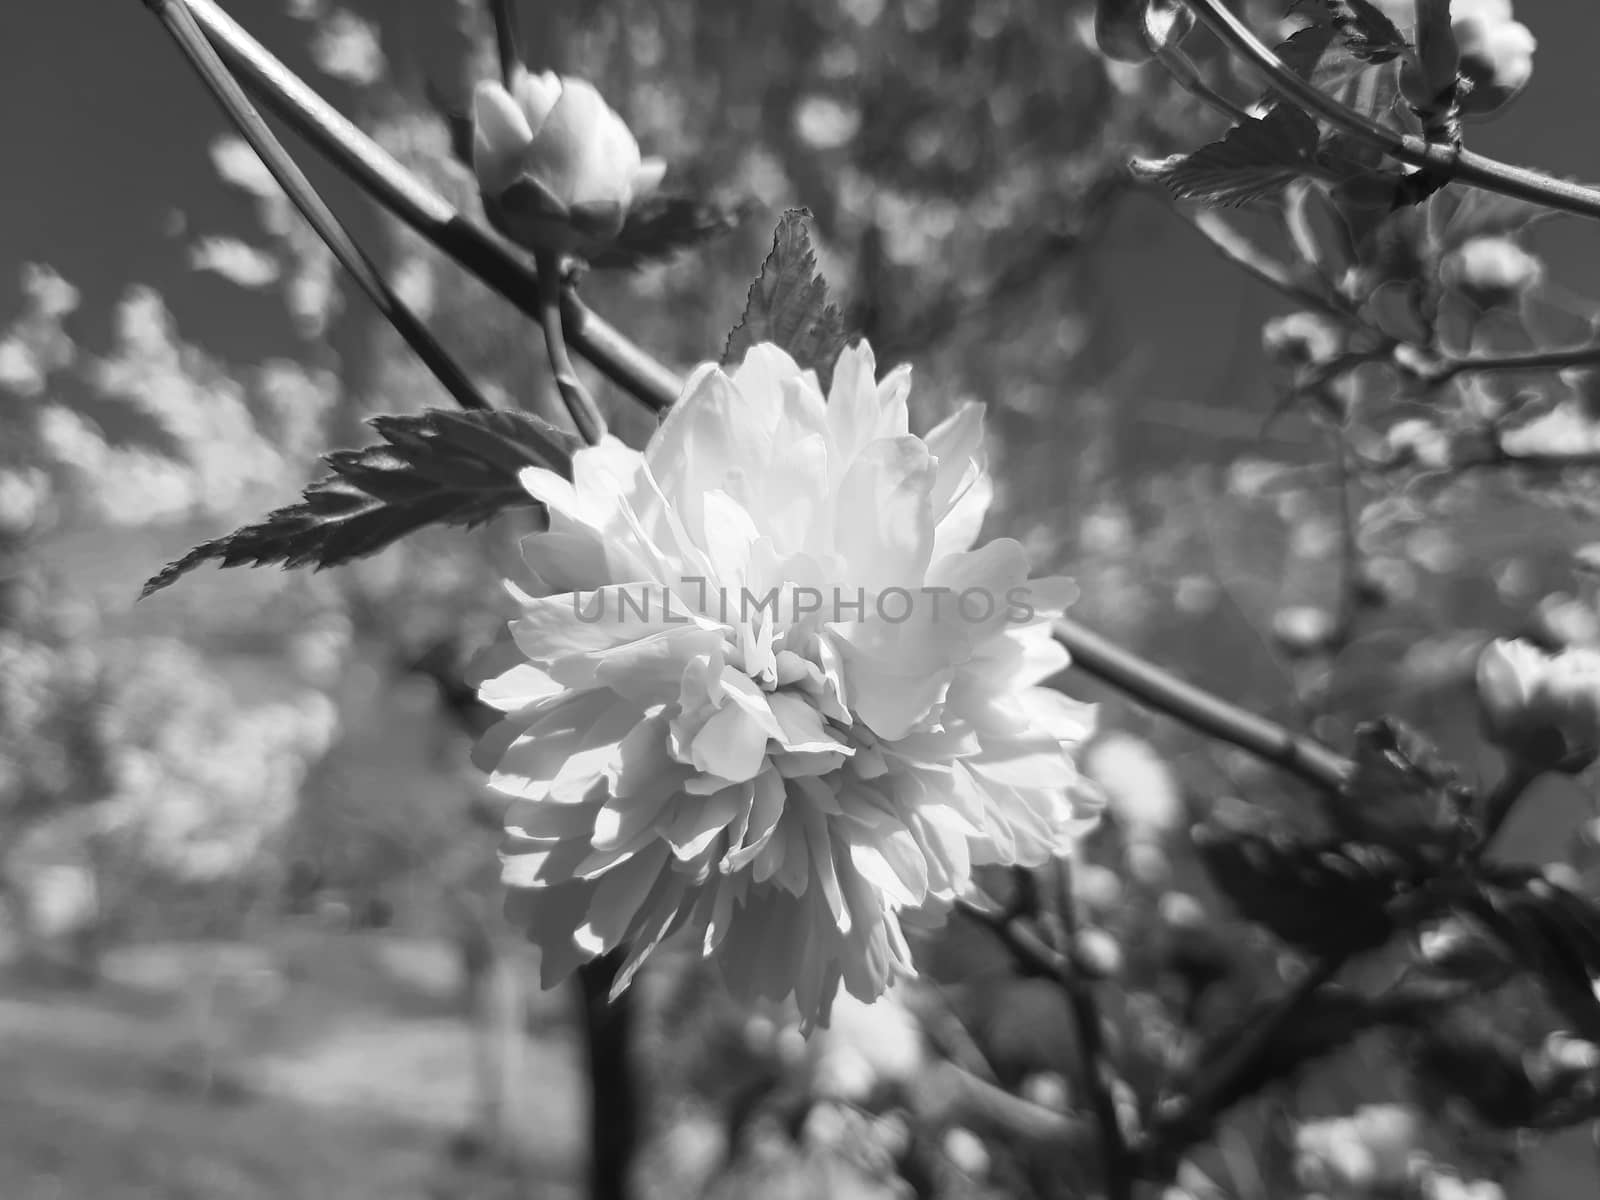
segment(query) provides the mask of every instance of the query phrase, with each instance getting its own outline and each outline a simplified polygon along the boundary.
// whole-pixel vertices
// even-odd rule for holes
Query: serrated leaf
[[[1274,48],[1274,52],[1296,74],[1320,89],[1334,92],[1371,65],[1351,52],[1338,39],[1331,24],[1314,24],[1299,30]]]
[[[733,232],[750,214],[754,205],[746,199],[730,206],[689,196],[654,194],[636,201],[630,209],[624,224],[614,241],[590,255],[586,261],[595,269],[634,269]]]
[[[278,563],[287,568],[310,565],[318,569],[345,563],[381,550],[406,535],[431,524],[474,526],[510,508],[536,505],[517,478],[526,467],[542,466],[570,476],[572,453],[580,444],[574,436],[526,413],[511,411],[433,411],[413,416],[380,416],[370,422],[387,443],[358,450],[336,451],[324,457],[333,474],[307,487],[300,503],[274,511],[260,522],[200,545],[147,581],[140,598],[162,589],[205,562],[216,561],[224,567]]]
[[[743,316],[729,335],[722,358],[724,365],[736,365],[755,344],[769,342],[786,351],[801,367],[814,369],[826,390],[836,360],[846,341],[842,317],[838,309],[829,301],[826,283],[817,273],[817,264],[805,223],[811,214],[802,208],[786,211],[775,231],[772,250],[764,260],[760,274],[749,289]]]
[[[1293,105],[1280,104],[1263,117],[1240,122],[1221,139],[1189,154],[1151,163],[1137,160],[1135,173],[1163,183],[1179,197],[1222,206],[1242,205],[1274,193],[1315,169],[1319,135],[1315,120]]]
[[[1195,829],[1195,846],[1214,886],[1228,899],[1241,916],[1267,929],[1285,943],[1313,954],[1345,954],[1373,948],[1386,942],[1395,928],[1389,904],[1421,880],[1418,863],[1384,847],[1346,843],[1336,840],[1305,841],[1273,830],[1227,829],[1213,822]]]
[[[1391,60],[1410,49],[1407,40],[1391,19],[1369,0],[1314,0],[1316,4],[1350,52],[1366,62],[1383,63]]]
[[[1461,902],[1462,908],[1498,937],[1506,949],[1538,976],[1552,1005],[1586,1038],[1600,1041],[1600,1000],[1593,989],[1600,974],[1600,910],[1589,899],[1553,885],[1537,875],[1518,885],[1492,882]]]

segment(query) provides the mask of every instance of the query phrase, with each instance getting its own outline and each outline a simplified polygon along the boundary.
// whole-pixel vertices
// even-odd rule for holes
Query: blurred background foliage
[[[137,4],[68,19],[69,3],[4,15],[5,137],[30,168],[11,174],[0,260],[16,280],[0,311],[0,921],[0,1178],[6,1198],[578,1195],[581,1080],[569,997],[535,992],[532,954],[499,930],[495,809],[464,760],[475,718],[461,673],[503,619],[496,579],[515,562],[513,519],[471,536],[429,534],[340,573],[208,572],[136,606],[138,584],[183,549],[293,499],[324,449],[370,440],[365,417],[445,405],[438,385],[356,295],[246,147],[225,132]],[[1078,617],[1231,698],[1337,742],[1361,718],[1391,712],[1424,727],[1475,778],[1489,769],[1473,728],[1469,665],[1485,636],[1531,633],[1549,645],[1600,643],[1592,579],[1572,557],[1594,534],[1586,477],[1450,471],[1450,440],[1527,388],[1557,447],[1591,445],[1600,427],[1588,380],[1495,375],[1412,396],[1378,374],[1355,381],[1342,425],[1292,401],[1293,354],[1260,349],[1263,319],[1293,306],[1217,261],[1167,197],[1124,171],[1130,153],[1169,154],[1219,134],[1219,120],[1155,69],[1110,65],[1090,50],[1091,4],[1014,0],[780,0],[774,3],[555,0],[521,8],[534,62],[594,79],[681,188],[754,206],[736,233],[668,262],[582,281],[592,307],[675,367],[717,354],[782,208],[808,206],[830,285],[881,361],[915,364],[914,426],[924,430],[968,397],[988,402],[999,498],[991,525],[1082,585]],[[734,1012],[688,960],[648,973],[641,986],[649,1121],[641,1195],[1083,1195],[1078,1169],[940,1080],[947,1059],[1047,1109],[1075,1108],[1071,1025],[1054,985],[1020,977],[986,933],[961,924],[922,947],[930,981],[866,1010],[844,1006],[836,1030],[806,1046],[778,1014]],[[1069,677],[1071,691],[1106,703],[1091,767],[1113,795],[1112,818],[1075,876],[1114,983],[1112,1050],[1134,1090],[1154,1085],[1196,1033],[1237,1017],[1277,976],[1268,943],[1227,915],[1186,847],[1189,821],[1225,802],[1295,803],[1265,770]],[[233,13],[403,162],[467,211],[478,202],[442,119],[495,67],[481,5],[450,0],[235,4]],[[499,402],[558,413],[534,331],[458,270],[309,163],[398,286]],[[1391,1035],[1378,1034],[1232,1123],[1178,1178],[1193,1197],[1298,1195],[1295,1122],[1396,1098]],[[1504,232],[1544,255],[1537,280],[1473,314],[1467,337],[1500,349],[1580,338],[1600,315],[1578,286],[1594,250],[1558,221],[1529,236],[1518,218]],[[1565,117],[1589,76],[1558,47],[1593,17],[1549,0],[1517,7],[1541,39],[1541,77],[1495,137],[1558,169],[1580,170]],[[1594,1157],[1584,1138],[1535,1152],[1449,1110],[1428,1137],[1439,1158],[1528,1198],[1569,1193],[1559,1173]],[[1505,853],[1541,863],[1589,854],[1590,795],[1560,779],[1520,810]],[[615,430],[637,443],[652,427],[645,412],[590,375]],[[1334,472],[1342,452],[1377,460],[1404,452],[1434,472]],[[1252,87],[1200,44],[1202,67],[1235,95]]]

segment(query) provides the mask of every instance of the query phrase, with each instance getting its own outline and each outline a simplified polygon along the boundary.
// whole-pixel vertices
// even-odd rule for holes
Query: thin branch
[[[951,1123],[1016,1137],[1032,1145],[1059,1153],[1088,1152],[1093,1143],[1093,1132],[1085,1121],[1028,1101],[945,1060],[930,1066],[915,1083],[913,1103],[921,1114],[935,1123]]]
[[[327,103],[227,15],[214,0],[184,0],[217,49],[256,96],[379,203],[528,316],[539,318],[538,275],[500,239],[461,214]],[[682,383],[678,376],[582,304],[569,289],[563,300],[564,329],[570,346],[612,381],[658,413],[672,404]]]
[[[1600,191],[1535,171],[1507,164],[1445,143],[1434,143],[1384,126],[1349,107],[1296,74],[1221,0],[1184,0],[1200,22],[1206,25],[1229,49],[1256,67],[1275,91],[1319,119],[1406,164],[1440,171],[1455,181],[1593,219],[1600,219]]]
[[[1246,108],[1217,92],[1205,79],[1196,65],[1176,42],[1160,46],[1156,52],[1156,60],[1180,86],[1224,116],[1235,122],[1249,121],[1252,115]]]
[[[1336,299],[1295,278],[1290,266],[1268,254],[1212,209],[1178,207],[1179,211],[1223,257],[1259,280],[1302,305],[1319,310],[1343,322],[1351,321],[1353,313]]]
[[[598,445],[606,433],[605,422],[575,371],[568,355],[561,308],[563,284],[558,255],[548,253],[539,255],[537,262],[540,287],[539,317],[554,378],[568,412],[580,434],[589,445]]]
[[[1069,1003],[1077,1036],[1082,1079],[1094,1112],[1100,1141],[1107,1200],[1132,1200],[1134,1182],[1127,1148],[1107,1070],[1107,1061],[1099,1009],[1093,984],[1082,971],[1074,953],[1077,934],[1077,915],[1071,885],[1070,865],[1066,857],[1057,858],[1054,871],[1055,909],[1060,925],[1062,967],[1056,975]]]
[[[1065,957],[1039,937],[1029,926],[1011,914],[993,912],[977,905],[963,901],[958,903],[957,910],[991,930],[1022,967],[1031,975],[1046,978],[1058,978],[1071,968]]]
[[[1556,471],[1570,469],[1600,469],[1600,449],[1565,451],[1508,451],[1495,436],[1474,450],[1451,459],[1448,464],[1436,469],[1432,474],[1461,475],[1474,471],[1493,469],[1539,471]],[[1363,462],[1362,468],[1370,474],[1383,475],[1398,471],[1409,470],[1417,465],[1409,455],[1397,455],[1388,459]]]
[[[495,29],[498,59],[503,83],[509,90],[522,64],[521,43],[518,25],[515,0],[488,0]]]
[[[1270,1052],[1280,1033],[1291,1024],[1317,992],[1335,976],[1347,960],[1341,956],[1331,956],[1318,960],[1259,1022],[1251,1026],[1190,1088],[1187,1093],[1165,1105],[1135,1151],[1144,1162],[1171,1154],[1188,1145],[1209,1126],[1221,1110],[1223,1098],[1235,1089],[1236,1080],[1254,1071],[1259,1061]]]
[[[1352,640],[1361,605],[1361,591],[1364,585],[1363,564],[1360,543],[1359,515],[1352,489],[1352,454],[1342,427],[1333,430],[1338,478],[1341,552],[1339,604],[1336,619],[1337,635],[1341,644],[1347,644]]]
[[[464,409],[487,409],[491,407],[466,374],[386,282],[271,131],[207,39],[184,0],[144,0],[149,8],[158,16],[196,73],[308,222],[366,294]]]
[[[1232,704],[1177,677],[1068,619],[1056,621],[1053,635],[1069,650],[1073,666],[1098,678],[1149,707],[1173,717],[1203,733],[1236,746],[1292,774],[1322,792],[1337,793],[1353,768],[1350,761],[1322,743],[1295,733],[1274,722]]]
[[[1435,386],[1449,381],[1462,374],[1508,371],[1558,370],[1573,367],[1600,366],[1600,344],[1591,343],[1581,346],[1494,355],[1470,356],[1446,360],[1421,374],[1425,382]]]

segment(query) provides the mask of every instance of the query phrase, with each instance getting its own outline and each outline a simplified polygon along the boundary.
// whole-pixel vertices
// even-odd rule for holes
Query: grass
[[[438,977],[418,981],[418,959],[449,967],[442,954],[404,955],[405,977],[388,970],[382,938],[313,939],[289,951],[296,981],[271,1004],[253,1002],[237,987],[218,990],[211,1036],[200,1033],[195,1000],[217,948],[203,947],[188,955],[169,947],[125,955],[112,965],[113,983],[73,992],[0,979],[0,1196],[7,1200],[502,1200],[580,1195],[576,1167],[580,1088],[571,1040],[562,1029],[530,1046],[528,1068],[540,1081],[518,1126],[528,1131],[514,1165],[461,1155],[474,1095],[466,1027],[436,1005]]]

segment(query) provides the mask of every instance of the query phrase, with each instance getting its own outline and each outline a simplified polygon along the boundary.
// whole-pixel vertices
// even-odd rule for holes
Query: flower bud
[[[1095,18],[1095,41],[1102,54],[1115,61],[1138,64],[1148,61],[1160,51],[1181,41],[1193,26],[1193,16],[1184,4],[1175,0],[1098,0]]]
[[[1542,282],[1544,271],[1543,262],[1509,237],[1491,236],[1471,239],[1448,256],[1440,267],[1444,280],[1483,308],[1494,308],[1514,303],[1525,292]]]
[[[1314,312],[1296,312],[1273,318],[1264,326],[1262,338],[1264,351],[1271,360],[1285,366],[1295,367],[1327,362],[1342,350],[1343,338],[1340,329],[1328,318]]]
[[[1570,649],[1551,658],[1527,642],[1498,640],[1490,644],[1480,656],[1477,669],[1477,687],[1481,718],[1488,739],[1530,768],[1578,773],[1592,763],[1600,751],[1600,653]]]
[[[1496,113],[1518,95],[1531,79],[1533,54],[1537,45],[1535,37],[1526,26],[1513,19],[1509,0],[1454,0],[1452,24],[1460,54],[1460,71],[1471,86],[1460,98],[1459,105],[1464,116],[1481,118]]]
[[[588,81],[546,73],[534,74],[520,68],[509,90],[494,80],[480,82],[474,96],[473,164],[489,219],[502,233],[532,250],[571,253],[617,236],[635,199],[656,189],[666,169],[661,159],[643,159],[633,133]]]

